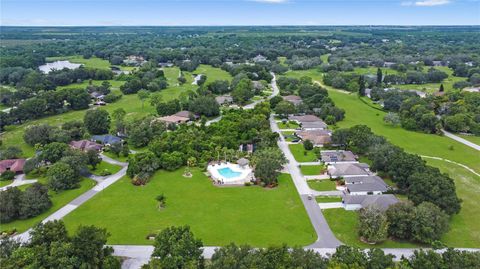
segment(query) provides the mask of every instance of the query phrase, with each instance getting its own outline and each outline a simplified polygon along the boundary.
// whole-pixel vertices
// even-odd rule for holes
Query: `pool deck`
[[[248,166],[244,167],[246,168],[241,167],[237,164],[230,163],[226,163],[222,162],[221,164],[212,164],[207,167],[207,171],[210,173],[211,177],[216,183],[228,185],[242,185],[246,182],[249,182],[252,177],[252,169]],[[234,172],[240,173],[240,175],[233,177],[225,177],[224,175],[220,174],[219,169],[229,168]]]

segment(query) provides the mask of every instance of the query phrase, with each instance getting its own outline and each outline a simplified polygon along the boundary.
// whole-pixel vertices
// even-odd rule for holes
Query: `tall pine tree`
[[[365,96],[365,80],[363,75],[362,74],[359,78],[358,82],[359,86],[359,95],[361,96]]]
[[[381,84],[383,80],[383,76],[382,71],[379,67],[377,70],[377,84],[380,85],[381,85]]]

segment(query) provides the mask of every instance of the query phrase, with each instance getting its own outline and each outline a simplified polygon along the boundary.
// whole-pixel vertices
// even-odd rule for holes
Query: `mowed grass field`
[[[297,143],[299,144],[289,144],[288,146],[296,161],[301,162],[313,162],[318,160],[317,156],[316,155],[313,150],[308,150],[310,151],[305,150],[302,143]]]
[[[159,171],[145,187],[132,186],[129,178],[123,178],[66,216],[64,220],[69,230],[73,230],[80,225],[93,225],[106,228],[111,234],[108,244],[152,244],[153,242],[146,239],[147,235],[158,232],[168,226],[189,225],[196,237],[201,239],[206,246],[219,246],[234,242],[238,244],[249,244],[260,247],[285,243],[292,245],[306,245],[315,241],[316,235],[306,213],[302,203],[288,174],[281,174],[278,188],[267,189],[256,186],[246,187],[216,187],[200,170],[194,170],[192,179],[182,177],[183,168],[173,172]],[[155,197],[160,194],[166,195],[166,208],[159,210]]]
[[[107,171],[111,173],[109,174],[114,174],[121,170],[121,167],[117,165],[112,164],[105,161],[102,161],[101,163],[97,165],[95,169],[92,169],[90,170],[92,174],[99,175],[104,171]]]
[[[307,180],[307,183],[310,188],[314,190],[321,191],[327,191],[336,190],[336,182],[328,179],[324,179],[322,180]]]
[[[80,183],[80,187],[76,189],[67,190],[57,193],[53,191],[49,192],[51,200],[53,204],[51,208],[43,213],[35,217],[23,220],[18,220],[8,223],[0,224],[0,231],[10,230],[15,229],[20,233],[25,231],[32,227],[53,213],[73,200],[77,197],[95,186],[96,182],[88,178],[84,178]],[[20,187],[22,190],[26,189],[30,185],[24,185]],[[46,184],[45,179],[40,179],[39,182]]]

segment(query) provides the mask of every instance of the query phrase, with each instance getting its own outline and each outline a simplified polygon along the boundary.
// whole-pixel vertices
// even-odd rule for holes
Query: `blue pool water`
[[[218,169],[219,174],[226,178],[232,178],[237,177],[241,175],[241,172],[236,172],[231,169],[232,168],[226,167],[224,168]]]

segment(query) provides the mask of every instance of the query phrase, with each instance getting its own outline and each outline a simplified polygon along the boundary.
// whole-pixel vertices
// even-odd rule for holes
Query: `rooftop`
[[[328,172],[331,176],[335,177],[356,176],[366,176],[370,175],[368,168],[369,168],[368,164],[360,163],[336,163],[334,164],[330,164],[328,167]]]
[[[367,207],[372,205],[378,207],[380,210],[385,211],[387,210],[389,206],[399,202],[399,201],[394,195],[390,194],[384,194],[380,195],[348,195],[344,196],[343,201],[346,204],[359,204],[363,207]]]
[[[327,163],[334,162],[351,162],[356,161],[356,157],[351,151],[339,150],[329,150],[327,151],[321,151],[321,159],[322,161]]]

